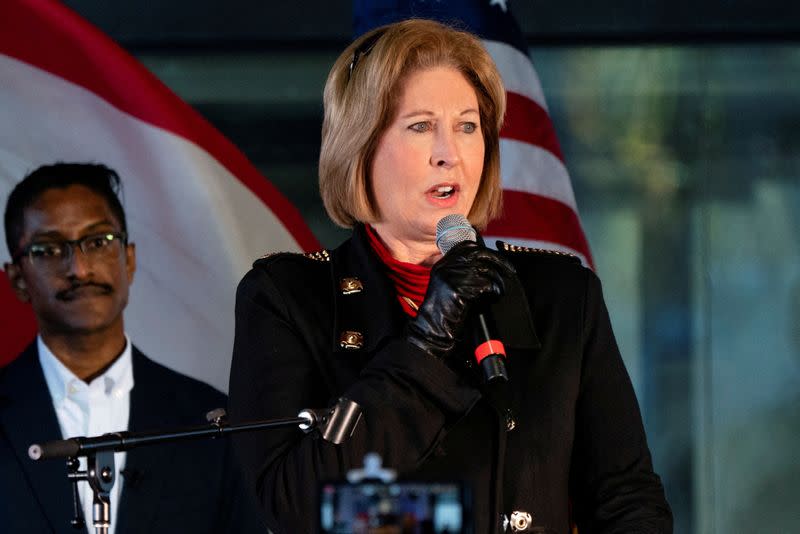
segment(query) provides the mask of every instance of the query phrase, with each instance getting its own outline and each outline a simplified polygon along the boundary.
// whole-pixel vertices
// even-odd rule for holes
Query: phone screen
[[[322,532],[332,534],[408,534],[450,534],[468,532],[468,497],[459,483],[402,482],[389,483],[375,482],[363,482],[358,484],[340,483],[323,484],[320,497],[320,524]]]

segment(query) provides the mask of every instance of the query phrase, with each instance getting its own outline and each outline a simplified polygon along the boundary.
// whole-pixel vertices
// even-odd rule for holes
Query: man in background
[[[6,239],[12,261],[3,266],[18,298],[32,305],[38,326],[37,339],[0,373],[0,515],[3,532],[67,532],[73,515],[71,493],[63,460],[31,461],[26,453],[31,443],[78,436],[92,436],[114,431],[138,431],[203,424],[205,412],[226,405],[226,397],[211,387],[153,362],[137,349],[125,333],[123,315],[136,269],[135,245],[128,240],[126,218],[119,196],[120,180],[116,172],[102,165],[60,163],[38,168],[19,182],[8,198],[4,219]],[[251,494],[245,488],[227,439],[149,446],[114,455],[119,476],[111,493],[111,534],[147,532],[265,532]],[[79,483],[83,519],[92,532],[92,493],[86,482]]]

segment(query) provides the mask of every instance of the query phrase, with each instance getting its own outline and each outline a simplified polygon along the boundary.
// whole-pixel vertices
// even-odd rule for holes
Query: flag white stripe
[[[529,56],[524,54],[514,47],[503,42],[488,40],[483,40],[483,44],[494,60],[503,80],[506,90],[522,95],[532,100],[544,109],[548,110],[539,77]]]
[[[0,195],[4,197],[22,176],[39,165],[62,161],[92,161],[105,163],[118,171],[124,183],[124,199],[131,238],[137,245],[137,273],[126,313],[126,330],[141,349],[163,363],[226,391],[233,332],[235,287],[254,259],[267,250],[300,251],[300,247],[274,214],[246,186],[206,152],[185,139],[124,113],[88,90],[11,57],[0,55],[0,101],[15,104],[0,106]]]
[[[576,202],[569,178],[568,172],[562,161],[557,158],[549,151],[537,146],[511,139],[500,139],[500,152],[503,189],[521,191],[535,194],[562,202],[577,212]]]

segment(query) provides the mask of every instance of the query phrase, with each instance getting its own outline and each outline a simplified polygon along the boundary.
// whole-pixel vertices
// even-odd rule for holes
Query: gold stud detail
[[[537,248],[515,245],[500,241],[500,245],[503,250],[510,252],[516,252],[531,253],[555,255],[572,258],[579,259],[576,255],[567,252],[549,249]]]
[[[364,337],[362,333],[355,331],[343,331],[340,335],[340,346],[345,349],[353,350],[356,349],[360,349],[363,345],[364,341]]]
[[[348,295],[361,292],[363,289],[363,284],[358,278],[354,277],[347,277],[340,280],[340,288],[343,295]]]
[[[330,255],[328,250],[323,249],[323,250],[305,253],[304,256],[311,259],[322,262],[330,262]]]

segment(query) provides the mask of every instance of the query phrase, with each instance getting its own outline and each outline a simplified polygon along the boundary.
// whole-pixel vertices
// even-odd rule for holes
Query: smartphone
[[[332,534],[441,534],[471,533],[470,506],[470,497],[462,484],[452,483],[402,481],[386,483],[378,481],[363,481],[356,484],[344,482],[327,483],[322,485],[320,496],[319,523],[323,533]]]

